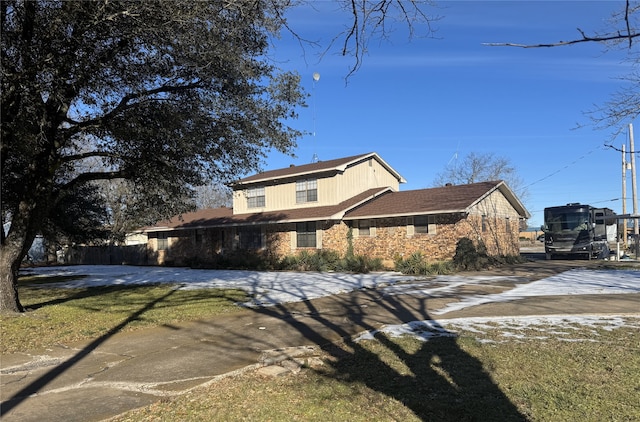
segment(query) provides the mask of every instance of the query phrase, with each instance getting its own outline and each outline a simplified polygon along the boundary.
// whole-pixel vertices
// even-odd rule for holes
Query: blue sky
[[[428,11],[442,18],[432,25],[436,31],[431,38],[409,38],[400,23],[388,41],[371,40],[361,68],[344,83],[354,58],[339,56],[337,47],[319,59],[316,50],[308,46],[304,48],[285,34],[273,54],[283,68],[298,70],[309,95],[308,108],[299,109],[299,118],[292,126],[315,134],[300,139],[293,158],[275,152],[270,154],[264,168],[271,169],[310,163],[315,155],[325,160],[375,151],[407,180],[400,190],[431,188],[437,174],[469,153],[490,153],[507,158],[516,169],[529,193],[523,202],[531,213],[530,226],[540,226],[544,207],[576,202],[608,207],[621,214],[622,180],[621,153],[603,145],[611,142],[618,148],[627,141],[627,131],[612,139],[611,131],[594,129],[585,112],[603,104],[626,85],[619,78],[632,70],[623,52],[608,52],[599,44],[586,44],[555,48],[529,49],[484,46],[488,42],[541,43],[579,38],[578,27],[590,34],[603,29],[613,12],[624,10],[623,1],[516,2],[442,1]],[[347,16],[336,11],[334,2],[316,2],[315,8],[307,7],[292,11],[288,22],[303,37],[319,41],[325,47],[341,30]],[[628,171],[627,212],[631,211],[631,177]],[[320,80],[314,83],[313,72],[320,73]]]

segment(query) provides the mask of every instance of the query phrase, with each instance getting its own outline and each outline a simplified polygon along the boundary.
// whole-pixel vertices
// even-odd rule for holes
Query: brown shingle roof
[[[215,221],[222,221],[227,220],[232,217],[233,212],[231,208],[225,207],[221,207],[219,208],[210,208],[182,214],[159,222],[152,226],[144,228],[143,231],[158,231],[177,228],[179,227],[190,228],[209,226]]]
[[[260,213],[233,214],[232,208],[222,208],[206,209],[184,214],[159,223],[152,227],[148,227],[143,231],[150,232],[177,229],[186,229],[276,223],[341,219],[350,220],[357,219],[459,212],[466,212],[475,204],[496,189],[500,190],[522,216],[526,218],[530,217],[528,212],[503,181],[492,181],[463,185],[441,187],[426,189],[396,192],[389,188],[380,188],[370,189],[337,205],[302,208]]]
[[[406,182],[402,177],[374,152],[364,154],[307,164],[279,169],[267,171],[241,179],[236,184],[238,185],[249,184],[273,180],[320,173],[334,171],[344,171],[348,165],[373,157],[383,164],[388,170],[396,176],[401,183]]]
[[[345,219],[373,218],[378,217],[412,215],[427,213],[465,212],[473,205],[496,188],[503,186],[508,190],[502,181],[492,181],[454,186],[449,186],[417,190],[394,192],[389,192],[346,213]],[[527,214],[523,207],[523,212]]]
[[[294,209],[260,213],[233,214],[231,208],[223,208],[205,209],[183,214],[158,223],[154,226],[145,228],[145,232],[165,231],[174,229],[178,230],[209,227],[216,227],[274,223],[309,221],[341,219],[345,212],[356,206],[390,190],[390,188],[376,188],[368,190],[337,205]]]

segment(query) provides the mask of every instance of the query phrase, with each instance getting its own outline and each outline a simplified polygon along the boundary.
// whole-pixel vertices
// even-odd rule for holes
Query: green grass
[[[24,350],[44,348],[56,344],[93,339],[105,334],[138,312],[141,314],[129,321],[123,329],[125,331],[210,317],[224,313],[241,311],[234,303],[247,300],[246,292],[239,290],[209,289],[185,290],[177,290],[175,285],[167,284],[160,284],[141,286],[117,286],[74,288],[47,288],[48,284],[54,282],[71,281],[67,278],[63,280],[57,277],[46,278],[38,277],[21,279],[19,293],[23,306],[29,310],[21,315],[0,315],[0,324],[2,328],[2,341],[0,345],[0,353],[9,353]]]
[[[343,344],[327,351],[324,367],[303,369],[299,374],[269,379],[252,372],[225,379],[210,386],[121,415],[113,421],[196,421],[219,420],[233,421],[254,420],[289,421],[518,421],[623,421],[640,420],[640,333],[637,329],[619,328],[613,331],[595,330],[577,332],[573,341],[554,339],[544,340],[512,340],[488,343],[480,340],[494,340],[500,336],[498,330],[480,338],[474,333],[463,333],[459,338],[440,338],[425,342],[409,338],[391,339],[384,337],[355,344]]]

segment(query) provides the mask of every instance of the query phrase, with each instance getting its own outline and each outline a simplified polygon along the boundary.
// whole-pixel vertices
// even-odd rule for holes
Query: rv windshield
[[[549,232],[572,231],[576,231],[587,230],[589,226],[589,214],[587,210],[582,211],[580,210],[569,210],[559,211],[547,210],[545,214],[545,223]]]

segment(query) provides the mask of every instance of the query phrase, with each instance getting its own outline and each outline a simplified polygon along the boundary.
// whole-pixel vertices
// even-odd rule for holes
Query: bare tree
[[[606,103],[586,111],[592,122],[598,128],[614,128],[614,137],[623,130],[627,123],[640,116],[640,71],[638,67],[640,60],[637,54],[635,41],[640,35],[637,28],[640,24],[640,5],[633,3],[629,0],[625,0],[623,10],[614,12],[608,21],[608,26],[604,30],[594,31],[590,34],[581,28],[577,28],[578,36],[570,40],[545,43],[525,44],[510,42],[498,42],[484,43],[488,46],[530,48],[550,48],[567,46],[586,43],[600,43],[608,49],[624,48],[628,53],[627,60],[632,64],[635,70],[622,79],[629,83],[626,88],[614,92]]]
[[[345,56],[352,56],[356,60],[350,70],[349,75],[357,71],[362,65],[363,57],[368,50],[368,43],[372,36],[381,39],[387,39],[393,28],[393,22],[400,22],[408,28],[410,38],[419,35],[430,35],[433,31],[431,23],[439,19],[438,15],[429,15],[426,11],[426,6],[433,6],[435,2],[429,1],[411,0],[407,1],[397,0],[380,0],[376,1],[364,0],[350,0],[342,3],[343,8],[347,10],[352,17],[344,32],[336,36],[336,40],[342,39],[341,54]]]
[[[220,184],[210,184],[196,188],[196,208],[201,209],[222,207],[224,206],[228,207],[232,206],[232,191],[228,186]]]
[[[483,154],[472,152],[464,157],[460,162],[454,161],[448,164],[443,171],[437,174],[433,183],[434,186],[444,186],[449,183],[456,185],[488,181],[493,181],[504,180],[514,192],[518,195],[519,199],[524,200],[528,195],[527,189],[525,188],[522,180],[518,175],[516,170],[507,158],[498,156],[492,153],[485,153]]]

